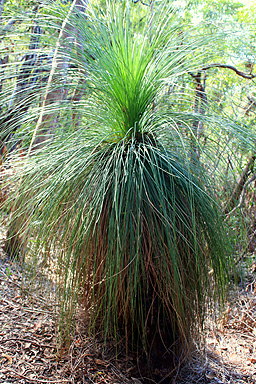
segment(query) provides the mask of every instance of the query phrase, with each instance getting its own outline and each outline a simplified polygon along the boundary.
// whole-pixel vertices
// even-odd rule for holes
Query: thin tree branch
[[[140,1],[142,5],[149,6],[151,6],[151,3],[149,4],[146,3],[141,0],[133,0],[131,1],[135,4],[139,2]]]
[[[239,70],[233,66],[231,65],[218,63],[214,63],[202,67],[201,70],[201,71],[213,68],[220,68],[229,69],[235,72],[237,75],[247,79],[252,79],[256,77],[256,74],[249,73],[245,73]],[[190,72],[191,76],[193,75]]]

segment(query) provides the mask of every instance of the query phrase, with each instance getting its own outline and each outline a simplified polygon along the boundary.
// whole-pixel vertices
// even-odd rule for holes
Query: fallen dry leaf
[[[142,384],[142,383],[139,379],[132,377],[131,378],[135,384]]]
[[[108,365],[109,367],[109,363],[105,361],[99,359],[95,359],[94,362],[99,365],[103,365],[107,367]]]
[[[206,377],[209,379],[215,379],[216,377],[216,373],[214,372],[210,372],[206,374]]]
[[[33,332],[35,332],[39,329],[41,328],[42,324],[42,319],[40,319],[40,320],[36,322],[33,326]]]
[[[250,358],[249,361],[253,364],[255,364],[256,362],[256,358]]]
[[[12,364],[12,360],[13,361],[11,356],[7,354],[2,354],[1,357],[6,359],[7,361],[8,359],[8,364]]]

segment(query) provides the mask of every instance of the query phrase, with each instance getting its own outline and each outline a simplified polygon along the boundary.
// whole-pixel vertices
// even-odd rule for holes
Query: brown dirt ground
[[[78,323],[75,335],[69,348],[56,348],[57,341],[55,323],[56,318],[55,289],[47,283],[41,285],[35,280],[32,285],[30,280],[25,278],[19,266],[5,259],[4,255],[0,252],[0,384],[7,384],[14,383],[21,384],[44,383],[71,383],[82,384],[86,383],[103,384],[141,384],[143,379],[139,376],[133,377],[134,365],[132,359],[126,359],[113,353],[113,348],[106,348],[103,352],[103,346],[101,342],[87,336]],[[215,384],[256,383],[256,286],[254,289],[254,272],[250,272],[249,276],[244,284],[232,293],[232,299],[223,315],[214,321],[209,319],[205,332],[206,347],[202,348],[197,347],[189,360],[182,364],[176,372],[171,374],[165,383],[176,384],[210,383]]]

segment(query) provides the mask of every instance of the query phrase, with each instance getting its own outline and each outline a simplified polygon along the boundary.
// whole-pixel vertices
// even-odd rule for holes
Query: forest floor
[[[78,322],[75,335],[69,348],[64,347],[57,350],[56,345],[57,341],[55,324],[56,316],[56,306],[54,296],[54,290],[45,284],[41,284],[36,279],[40,280],[36,274],[32,285],[30,280],[25,278],[20,266],[6,259],[4,254],[0,251],[0,384],[7,384],[14,383],[21,384],[44,383],[71,383],[82,384],[86,383],[103,384],[142,384],[144,379],[138,376],[134,377],[134,365],[133,360],[117,356],[111,349],[106,348],[103,352],[103,342],[87,337],[82,326],[82,321]],[[209,321],[205,331],[206,346],[192,353],[190,360],[183,363],[176,372],[161,382],[164,383],[177,384],[210,383],[214,384],[228,383],[232,384],[247,383],[256,383],[256,302],[255,268],[248,270],[243,281],[231,295],[231,299],[224,314],[215,321]]]

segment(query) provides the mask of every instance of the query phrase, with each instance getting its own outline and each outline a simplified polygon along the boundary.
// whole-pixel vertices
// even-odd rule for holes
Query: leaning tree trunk
[[[53,136],[58,123],[59,115],[58,108],[48,114],[44,113],[44,109],[49,105],[61,102],[63,100],[67,97],[67,87],[66,80],[63,78],[65,86],[63,87],[54,88],[48,91],[47,88],[45,93],[42,107],[43,111],[37,133],[33,143],[33,149],[43,148],[46,141],[50,139]],[[62,29],[59,36],[55,50],[56,55],[53,59],[52,68],[50,76],[52,80],[55,75],[55,71],[54,68],[55,64],[54,60],[56,59],[56,70],[60,70],[67,74],[69,63],[64,57],[58,57],[58,61],[57,58],[58,50],[57,46],[61,41],[61,48],[68,51],[70,50],[70,44],[72,40],[82,51],[82,47],[78,43],[79,39],[74,38],[79,33],[75,26],[74,27],[69,24],[67,19],[66,24],[62,26]],[[88,4],[88,0],[74,0],[71,6],[71,13],[77,9],[83,14]],[[81,85],[81,80],[73,93],[70,99],[71,102],[76,102],[80,101],[84,93],[85,83],[83,88]],[[77,113],[73,112],[72,115],[72,125],[78,128],[80,117]]]
[[[1,141],[11,148],[16,147],[17,143],[12,138],[15,133],[21,126],[22,122],[25,118],[28,111],[35,98],[35,92],[37,80],[36,74],[33,74],[38,58],[38,52],[41,33],[41,29],[37,24],[31,28],[31,35],[28,53],[25,54],[23,63],[17,77],[15,90],[9,103],[9,107],[5,114],[0,121],[1,129]],[[4,251],[12,258],[23,257],[25,246],[24,240],[20,234],[23,223],[20,218],[16,219],[12,215],[7,232],[7,236],[4,247]],[[11,208],[11,212],[17,207],[15,202]]]
[[[227,215],[235,206],[243,190],[243,188],[250,173],[253,169],[256,158],[255,154],[252,154],[249,159],[238,181],[233,190],[224,210]]]
[[[54,108],[49,114],[45,112],[48,106],[59,103],[66,97],[66,86],[54,88],[56,87],[51,88],[51,84],[55,76],[55,72],[60,71],[67,73],[69,66],[69,62],[63,58],[57,60],[58,50],[60,41],[64,41],[64,46],[66,41],[70,42],[70,33],[66,25],[62,25],[62,29],[59,35],[55,49],[55,52],[52,61],[52,66],[45,89],[41,106],[41,111],[30,144],[27,155],[30,156],[35,150],[42,149],[53,136],[56,128],[58,124],[59,114],[58,108]],[[27,236],[22,235],[22,231],[25,233],[27,219],[25,214],[22,216],[18,214],[18,218],[12,217],[9,226],[7,233],[7,238],[5,243],[4,250],[7,254],[13,258],[24,259],[27,241]],[[87,0],[74,0],[70,8],[71,12],[76,8],[81,11],[87,6]],[[73,93],[72,99],[75,101],[79,101],[84,93],[80,85],[77,90]],[[20,203],[18,198],[12,209],[13,212],[20,209]],[[75,125],[78,126],[79,122],[79,117],[74,112],[71,118],[75,120]],[[31,38],[30,50],[35,48],[35,47],[33,34]],[[24,114],[29,109],[30,105],[26,105],[22,111]],[[22,81],[18,82],[20,88],[24,86]],[[27,57],[34,62],[33,58],[29,53]],[[19,78],[24,77],[20,75]],[[18,94],[22,94],[20,91]]]

